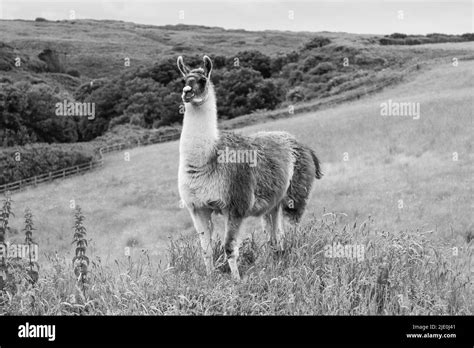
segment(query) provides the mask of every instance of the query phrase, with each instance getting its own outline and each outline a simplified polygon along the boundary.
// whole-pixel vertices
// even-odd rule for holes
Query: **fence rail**
[[[50,182],[54,180],[68,177],[85,173],[99,167],[103,166],[104,162],[104,154],[121,150],[131,148],[165,142],[179,139],[181,133],[176,133],[167,135],[154,137],[144,140],[136,139],[127,143],[121,143],[105,146],[99,148],[100,159],[57,170],[9,183],[0,185],[0,193],[3,193],[7,191],[20,191],[29,186],[36,186],[41,183]]]

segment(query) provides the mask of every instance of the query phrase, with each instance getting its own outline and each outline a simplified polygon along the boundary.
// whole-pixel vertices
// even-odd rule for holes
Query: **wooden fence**
[[[0,186],[0,193],[3,193],[7,191],[15,191],[22,190],[29,186],[36,186],[39,184],[84,173],[104,165],[104,154],[130,148],[165,142],[179,139],[181,133],[175,133],[167,135],[155,137],[143,140],[138,139],[125,143],[120,143],[99,148],[100,159],[70,167],[57,170],[32,177],[1,185]]]

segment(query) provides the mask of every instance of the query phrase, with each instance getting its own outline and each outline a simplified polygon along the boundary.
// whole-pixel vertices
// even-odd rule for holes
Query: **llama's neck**
[[[218,137],[216,99],[212,85],[208,85],[208,96],[205,102],[201,105],[197,106],[190,103],[186,104],[180,143],[180,165],[187,164],[195,166],[201,166],[207,163],[210,155],[212,154],[216,142]]]

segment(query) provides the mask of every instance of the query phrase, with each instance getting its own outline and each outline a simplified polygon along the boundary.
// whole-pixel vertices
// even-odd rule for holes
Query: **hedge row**
[[[52,144],[39,143],[30,145],[2,148],[0,151],[0,185],[24,179],[46,173],[86,163],[99,158],[99,154],[95,151],[93,144]]]

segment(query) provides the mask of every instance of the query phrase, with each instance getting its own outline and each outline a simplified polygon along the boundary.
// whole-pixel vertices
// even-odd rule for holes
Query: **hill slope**
[[[47,46],[60,52],[70,68],[80,70],[87,78],[95,78],[113,75],[124,68],[124,57],[130,58],[131,66],[150,65],[163,57],[191,54],[198,52],[208,52],[212,49],[214,54],[231,55],[243,50],[257,49],[267,54],[285,53],[296,49],[315,34],[309,33],[285,32],[257,32],[185,25],[169,26],[156,26],[136,24],[129,22],[98,20],[52,21],[43,22],[25,21],[10,21],[0,20],[0,40],[31,56],[36,56]]]
[[[435,230],[435,238],[447,238],[453,243],[472,239],[473,228],[471,219],[473,158],[472,151],[472,104],[474,68],[474,61],[463,61],[455,68],[448,60],[400,85],[387,89],[378,94],[330,109],[242,129],[244,133],[260,130],[285,130],[294,134],[302,141],[314,148],[323,163],[325,177],[316,183],[307,215],[320,215],[324,210],[347,213],[350,219],[365,220],[368,215],[374,216],[377,227],[396,231],[406,229]],[[21,226],[21,212],[27,207],[32,208],[37,228],[36,235],[42,252],[69,251],[72,234],[72,212],[69,205],[72,198],[83,207],[93,253],[111,261],[123,254],[123,249],[127,244],[147,249],[153,255],[161,257],[168,246],[168,237],[193,230],[188,212],[179,207],[179,198],[177,189],[178,145],[176,141],[129,150],[130,161],[125,161],[123,152],[108,156],[104,168],[86,175],[57,182],[14,194],[14,210],[17,216],[10,224],[14,227]],[[420,117],[381,117],[381,104],[388,101],[420,103]],[[253,220],[246,225],[247,232],[258,228]],[[454,151],[458,156],[458,161],[453,161]],[[219,222],[217,228],[219,234],[222,226]]]

